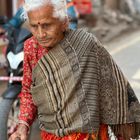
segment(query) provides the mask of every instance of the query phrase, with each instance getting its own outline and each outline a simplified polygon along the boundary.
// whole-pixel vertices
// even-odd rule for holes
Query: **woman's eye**
[[[45,24],[44,23],[43,28],[47,28],[51,25],[49,24]]]
[[[35,25],[31,25],[32,28],[37,28],[37,26]]]

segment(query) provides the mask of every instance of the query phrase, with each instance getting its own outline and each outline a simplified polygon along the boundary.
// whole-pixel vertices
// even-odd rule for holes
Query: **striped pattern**
[[[116,116],[117,122],[118,124],[122,124],[122,123],[126,122],[126,118],[127,114],[126,113],[128,108],[127,107],[127,103],[126,105],[127,101],[127,97],[126,99],[127,95],[126,97],[127,92],[126,88],[127,86],[127,82],[124,77],[120,70],[117,66],[113,61],[112,59],[111,63],[112,61],[112,66],[114,77],[115,75],[116,85],[116,91],[117,89],[116,96],[118,98],[116,98],[118,106],[117,104],[117,118]]]
[[[41,83],[37,83],[39,84],[41,85],[40,92],[46,92],[41,89],[42,88],[47,91],[46,93],[47,99],[46,103],[47,102],[51,103],[49,104],[44,104],[40,106],[42,106],[39,110],[39,117],[40,121],[47,121],[45,128],[48,132],[52,133],[52,131],[50,131],[50,127],[54,129],[53,131],[56,135],[61,136],[67,135],[73,131],[73,130],[77,129],[77,131],[81,131],[80,128],[75,128],[75,124],[79,126],[82,126],[82,120],[78,119],[82,117],[80,117],[79,109],[76,98],[75,91],[74,93],[76,86],[76,82],[73,75],[69,61],[66,56],[65,52],[63,50],[60,46],[58,46],[52,50],[46,55],[38,62],[38,66],[33,70],[34,76],[37,73],[41,74],[42,80],[40,78]],[[36,86],[32,87],[32,91],[31,91],[34,95],[34,90]],[[33,95],[33,99],[36,101],[38,99],[37,95],[35,98]],[[42,96],[40,97],[44,99],[46,98],[46,97]],[[47,116],[49,115],[54,119],[49,119],[51,118]],[[46,105],[48,108],[47,112],[46,110]],[[44,116],[41,115],[43,112]],[[48,125],[49,122],[51,126]],[[62,129],[65,128],[65,130]]]
[[[130,121],[129,117],[130,113],[128,103],[128,83],[119,69],[111,57],[108,53],[96,39],[94,36],[81,30],[76,31],[70,31],[66,33],[65,39],[52,49],[38,61],[38,63],[33,70],[33,84],[31,88],[31,92],[33,96],[34,103],[38,106],[38,112],[40,124],[41,129],[45,130],[58,136],[64,136],[69,134],[73,132],[84,132],[90,133],[98,131],[100,123],[113,124],[120,124],[135,120],[132,116]]]
[[[104,49],[100,43],[98,43],[99,48],[97,52],[98,52],[98,58],[100,73],[99,87],[100,91],[99,90],[100,109],[101,119],[103,123],[114,125],[115,124],[122,124],[136,122],[140,122],[140,109],[140,105],[137,98],[136,97],[134,92],[130,86],[128,82],[123,74],[120,69],[113,60],[109,53]],[[139,118],[138,120],[136,116],[139,116]],[[131,97],[130,95],[131,92]],[[128,99],[131,98],[130,100]],[[134,108],[135,105],[135,110]]]

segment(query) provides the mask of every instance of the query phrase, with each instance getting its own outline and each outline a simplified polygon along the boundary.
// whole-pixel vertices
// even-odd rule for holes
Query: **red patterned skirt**
[[[62,137],[58,137],[52,134],[48,133],[45,131],[41,131],[41,139],[44,140],[89,140],[89,138],[93,140],[97,140],[97,137],[100,137],[100,140],[108,140],[108,133],[107,135],[108,128],[107,130],[108,126],[106,125],[101,125],[98,135],[97,133],[95,134],[96,133],[91,134],[81,133],[76,133],[66,136]]]

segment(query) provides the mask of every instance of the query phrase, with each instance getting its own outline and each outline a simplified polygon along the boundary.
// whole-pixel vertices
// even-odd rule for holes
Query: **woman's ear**
[[[68,18],[64,18],[66,19],[64,20],[62,26],[62,30],[65,31],[67,30],[69,25],[69,21]]]

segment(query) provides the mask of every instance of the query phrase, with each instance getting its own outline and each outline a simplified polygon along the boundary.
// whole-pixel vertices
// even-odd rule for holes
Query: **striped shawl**
[[[31,87],[31,91],[33,98],[34,102],[38,108],[38,116],[40,123],[40,128],[48,132],[56,135],[61,137],[75,132],[79,132],[88,133],[97,132],[101,123],[110,125],[116,134],[117,136],[118,129],[125,124],[131,123],[138,124],[140,123],[140,104],[128,82],[117,65],[109,54],[97,39],[91,34],[81,30],[74,31],[68,31],[65,36],[65,37],[59,44],[54,47],[45,55],[39,60],[32,73],[32,79],[33,83]],[[133,132],[139,134],[139,127],[137,127],[137,132]]]

